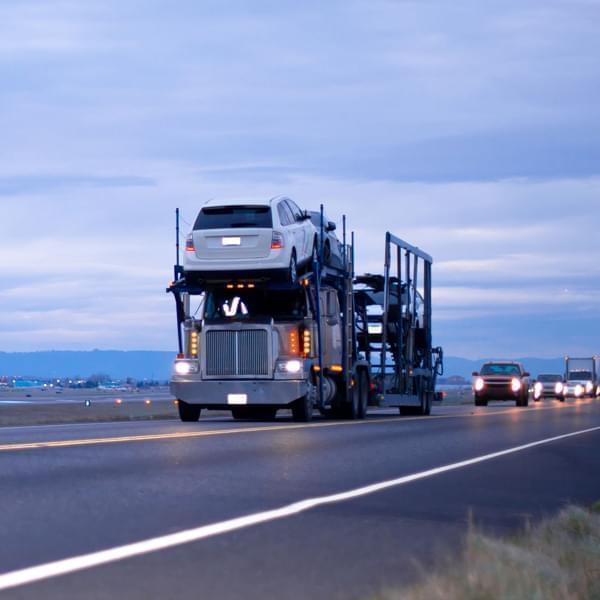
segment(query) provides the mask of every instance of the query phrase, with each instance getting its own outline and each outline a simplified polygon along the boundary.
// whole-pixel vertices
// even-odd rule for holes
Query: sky
[[[148,0],[6,0],[0,10],[0,351],[119,349],[176,350],[174,302],[164,291],[173,274],[175,207],[181,208],[186,230],[206,199],[287,195],[309,210],[323,203],[332,219],[346,214],[357,239],[358,271],[382,272],[386,229],[434,256],[434,339],[449,355],[471,358],[600,354],[600,0],[330,0],[326,2],[181,0],[171,3]]]

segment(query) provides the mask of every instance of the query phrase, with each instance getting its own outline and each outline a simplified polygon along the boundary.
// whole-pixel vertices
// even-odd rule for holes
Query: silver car
[[[234,277],[238,280],[242,271],[244,278],[269,278],[283,273],[288,280],[295,282],[298,276],[298,268],[308,263],[316,246],[316,235],[308,214],[300,209],[291,199],[279,196],[264,201],[247,201],[233,200],[223,201],[211,200],[203,206],[186,241],[183,268],[187,279],[220,280],[226,281]]]
[[[554,398],[564,402],[566,387],[561,374],[539,374],[533,388],[535,401],[539,401],[543,398]]]

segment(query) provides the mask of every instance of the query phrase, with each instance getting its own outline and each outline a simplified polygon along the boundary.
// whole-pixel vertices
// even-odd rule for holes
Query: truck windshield
[[[561,375],[549,374],[540,374],[538,377],[538,381],[541,382],[553,383],[562,381],[562,377]]]
[[[255,319],[263,320],[272,318],[276,321],[297,320],[303,319],[307,314],[306,298],[303,290],[270,292],[258,289],[240,290],[215,290],[207,293],[204,316],[208,320],[216,320],[247,321]]]
[[[517,365],[503,364],[487,364],[482,367],[481,375],[517,376],[521,375],[520,374],[520,370]]]
[[[201,210],[194,224],[194,230],[220,229],[239,228],[273,228],[271,209],[269,206],[262,206],[240,205],[238,206],[206,207]]]
[[[588,381],[592,380],[592,373],[589,371],[580,370],[578,371],[570,371],[568,377],[569,381]]]

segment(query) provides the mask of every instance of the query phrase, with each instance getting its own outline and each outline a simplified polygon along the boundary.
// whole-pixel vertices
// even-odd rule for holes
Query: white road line
[[[220,535],[252,526],[296,515],[319,506],[350,500],[416,481],[459,469],[543,445],[588,433],[600,431],[600,426],[552,437],[466,460],[343,492],[326,496],[306,499],[275,509],[252,514],[134,543],[6,573],[0,576],[0,591],[106,564]]]

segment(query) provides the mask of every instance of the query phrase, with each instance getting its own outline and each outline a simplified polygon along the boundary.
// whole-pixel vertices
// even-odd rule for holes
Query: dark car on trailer
[[[529,374],[521,363],[505,361],[484,362],[480,371],[473,373],[473,389],[475,406],[487,406],[489,400],[516,401],[516,406],[527,406],[529,401]]]

